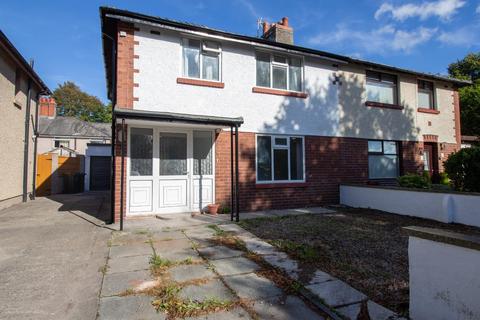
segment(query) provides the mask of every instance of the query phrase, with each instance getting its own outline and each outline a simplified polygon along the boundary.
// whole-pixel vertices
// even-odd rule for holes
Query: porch
[[[243,122],[243,118],[229,118],[134,110],[130,109],[116,109],[114,113],[117,130],[115,145],[114,183],[112,221],[117,215],[122,229],[124,217],[202,212],[208,205],[216,202],[216,181],[215,176],[216,166],[215,155],[216,137],[221,131],[230,129],[230,199],[231,219],[239,219],[238,174],[238,128]]]

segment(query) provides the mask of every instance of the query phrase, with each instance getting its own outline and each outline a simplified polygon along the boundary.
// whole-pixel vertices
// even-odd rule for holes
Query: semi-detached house
[[[427,170],[433,175],[443,170],[442,164],[449,154],[460,148],[460,124],[458,89],[469,82],[393,67],[293,45],[293,31],[286,18],[275,24],[264,23],[262,37],[244,36],[196,25],[110,8],[100,8],[104,54],[109,96],[114,104],[115,135],[113,211],[117,219],[122,209],[125,216],[197,211],[212,202],[232,209],[238,202],[240,211],[276,208],[315,206],[339,203],[339,183],[392,183],[399,175]]]

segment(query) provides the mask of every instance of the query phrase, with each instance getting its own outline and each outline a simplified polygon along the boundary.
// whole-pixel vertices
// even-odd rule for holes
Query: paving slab
[[[254,262],[244,257],[234,257],[236,258],[231,258],[216,260],[212,260],[211,262],[215,269],[219,274],[223,276],[228,275],[233,275],[253,272],[261,268]]]
[[[199,247],[198,252],[203,256],[208,259],[212,259],[212,260],[228,258],[241,256],[243,253],[242,251],[238,250],[231,249],[227,247],[223,246],[211,246],[213,247],[200,248]]]
[[[198,285],[190,285],[185,287],[181,289],[180,296],[184,299],[188,299],[196,301],[203,301],[207,299],[212,298],[220,300],[234,301],[236,298],[228,288],[218,279],[214,279],[204,284]]]
[[[214,278],[216,275],[210,270],[206,264],[194,264],[190,265],[181,265],[174,267],[170,269],[170,274],[173,280],[178,282],[191,281],[189,280],[208,278]]]
[[[309,285],[305,287],[325,301],[325,303],[332,307],[338,307],[360,302],[367,299],[367,298],[364,294],[353,288],[344,282],[340,280],[334,280],[317,284]]]
[[[282,252],[278,252],[270,255],[263,255],[262,257],[265,261],[271,265],[284,271],[291,277],[297,281],[299,277],[299,270],[298,263],[294,260],[289,258],[288,255]]]
[[[190,248],[185,248],[187,249],[184,249],[172,251],[157,252],[161,257],[172,261],[180,261],[191,258],[192,259],[201,259],[196,251]]]
[[[257,254],[260,255],[274,254],[278,252],[278,251],[275,247],[264,241],[254,236],[245,235],[241,235],[237,237],[244,242],[248,250]]]
[[[197,237],[208,238],[212,238],[214,237],[216,232],[213,229],[206,226],[200,226],[196,227],[183,230],[188,237]]]
[[[118,295],[124,292],[128,289],[132,289],[137,286],[147,281],[151,280],[150,270],[142,270],[140,271],[124,272],[120,273],[106,274],[104,278],[102,288],[101,295],[105,297],[105,296],[109,296]]]
[[[149,239],[149,234],[147,233],[143,233],[143,231],[137,231],[137,233],[133,232],[121,232],[117,231],[112,234],[112,239],[111,237],[110,244],[113,246],[128,244],[139,243],[137,242],[143,243],[147,242]]]
[[[152,244],[158,254],[160,254],[168,252],[181,251],[185,249],[192,248],[192,243],[189,239],[185,238],[183,239],[177,239],[165,241],[154,241]]]
[[[125,296],[123,297],[109,297],[101,298],[98,314],[98,320],[141,320],[166,319],[166,315],[162,313],[157,312],[150,302],[154,299],[148,296]]]
[[[259,276],[253,273],[248,274],[225,277],[224,280],[229,287],[242,299],[254,300],[265,299],[274,297],[278,296],[282,294],[282,290],[278,287],[271,281],[265,278]]]
[[[252,235],[252,234],[238,225],[233,223],[231,224],[218,225],[219,228],[227,232],[229,232],[235,235],[247,234]]]
[[[123,272],[143,270],[149,269],[150,265],[149,264],[149,260],[152,255],[145,255],[141,256],[122,257],[109,259],[108,263],[107,274]]]
[[[367,303],[369,314],[371,320],[378,320],[397,319],[396,314],[392,311],[370,300]],[[349,319],[356,320],[361,308],[361,303],[356,303],[358,304],[354,304],[336,309],[337,312]]]
[[[192,246],[194,246],[198,248],[213,246],[217,245],[213,240],[213,238],[210,238],[206,239],[200,236],[194,236],[196,237],[192,237],[188,238],[192,241]]]
[[[185,234],[181,231],[177,230],[173,230],[169,231],[152,231],[151,233],[151,237],[152,241],[158,241],[173,240],[184,239],[186,238]]]
[[[149,255],[153,254],[153,249],[149,243],[138,242],[136,243],[126,244],[115,246],[111,246],[109,255],[111,259],[112,258],[125,257],[131,256],[144,255]]]
[[[321,283],[328,281],[337,280],[336,278],[327,273],[320,270],[316,270],[312,277],[308,282],[308,285],[316,284]]]
[[[324,318],[308,307],[300,298],[293,296],[287,296],[286,298],[266,300],[254,302],[253,308],[260,319],[290,320],[296,319],[323,320]]]
[[[229,311],[222,311],[205,315],[194,317],[185,318],[185,320],[247,320],[251,319],[251,318],[247,312],[243,309],[239,307]]]

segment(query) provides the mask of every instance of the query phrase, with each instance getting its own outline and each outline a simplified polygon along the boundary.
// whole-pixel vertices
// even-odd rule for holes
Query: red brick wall
[[[455,136],[457,144],[457,148],[460,149],[461,145],[461,132],[460,111],[460,105],[458,89],[453,92],[454,115],[454,119],[455,127],[454,125],[455,132]]]
[[[279,187],[275,185],[264,187],[255,184],[255,134],[240,132],[239,137],[239,166],[240,206],[242,211],[251,210],[260,210],[272,208],[305,207],[339,203],[339,183],[366,183],[368,179],[368,164],[367,141],[363,139],[305,136],[306,183],[298,186],[292,185],[284,185]],[[217,136],[216,143],[216,202],[230,208],[230,132],[222,132]],[[422,166],[420,155],[420,150],[423,144],[415,142],[402,142],[403,153],[402,158],[404,172],[421,172]],[[381,181],[380,183],[392,183],[392,181]]]
[[[117,83],[116,92],[116,108],[125,108],[129,109],[133,108],[134,72],[134,25],[118,21],[117,28],[117,75],[116,79]],[[113,207],[115,215],[115,221],[119,221],[120,215],[120,192],[121,170],[121,145],[116,138],[114,161],[115,168],[114,203]],[[124,178],[124,212],[126,212],[126,159],[125,157]],[[126,142],[125,144],[125,156],[126,154]],[[117,126],[117,133],[119,128]]]

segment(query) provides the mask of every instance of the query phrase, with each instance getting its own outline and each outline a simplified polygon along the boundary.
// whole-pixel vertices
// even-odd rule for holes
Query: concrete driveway
[[[108,240],[112,233],[97,217],[108,217],[108,195],[104,193],[89,193],[77,195],[60,195],[48,198],[42,198],[0,211],[0,318],[5,319],[96,319],[98,299],[103,277],[101,267],[105,265],[108,252]]]

